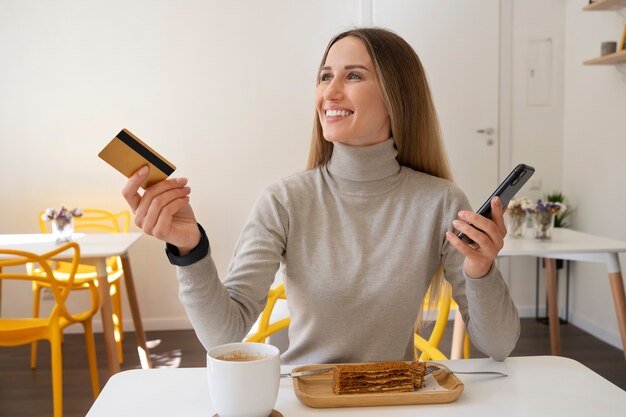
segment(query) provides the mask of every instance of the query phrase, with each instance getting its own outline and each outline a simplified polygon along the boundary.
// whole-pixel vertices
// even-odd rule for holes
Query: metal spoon
[[[282,373],[280,374],[281,378],[284,377],[288,377],[295,378],[303,376],[311,375],[328,372],[333,370],[335,368],[329,367],[327,368],[322,368],[311,370],[297,371],[299,372]]]
[[[496,371],[456,371],[450,370],[451,373],[458,374],[479,374],[494,375],[506,377],[508,374]],[[437,370],[443,369],[445,369],[434,365],[430,365],[426,367],[425,375],[427,375]]]

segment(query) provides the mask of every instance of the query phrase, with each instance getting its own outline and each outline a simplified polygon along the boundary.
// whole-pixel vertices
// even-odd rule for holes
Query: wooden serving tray
[[[442,369],[435,371],[431,374],[443,390],[435,391],[424,388],[409,392],[353,394],[336,395],[333,391],[333,372],[329,372],[301,377],[293,378],[293,384],[295,393],[300,402],[305,405],[314,408],[353,407],[402,405],[447,403],[452,402],[459,398],[465,386],[446,366],[436,363]],[[328,367],[328,364],[319,364],[317,365],[308,365],[296,367],[292,372],[311,370]]]

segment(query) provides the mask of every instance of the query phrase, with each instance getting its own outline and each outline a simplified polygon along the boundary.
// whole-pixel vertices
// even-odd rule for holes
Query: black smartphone
[[[479,209],[478,208],[477,213],[487,218],[491,219],[491,200],[496,196],[500,198],[503,207],[506,208],[510,201],[530,178],[534,174],[535,170],[534,168],[525,164],[518,164],[511,172]],[[468,236],[461,232],[456,235],[468,245],[475,243]]]

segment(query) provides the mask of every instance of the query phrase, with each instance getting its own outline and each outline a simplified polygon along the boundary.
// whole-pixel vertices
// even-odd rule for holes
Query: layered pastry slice
[[[412,362],[390,361],[388,362],[381,362],[364,364],[346,365],[337,365],[334,370],[333,381],[333,390],[335,394],[379,393],[390,392],[411,392],[414,388],[418,388],[422,386],[423,382],[425,366],[423,362]]]

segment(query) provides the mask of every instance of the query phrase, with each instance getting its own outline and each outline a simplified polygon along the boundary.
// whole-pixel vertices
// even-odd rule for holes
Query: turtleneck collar
[[[351,146],[336,142],[333,145],[333,152],[327,166],[329,171],[332,175],[345,180],[360,182],[374,181],[386,178],[400,171],[400,165],[396,159],[397,153],[395,148],[393,139],[391,138],[383,142],[374,145],[366,146]]]

